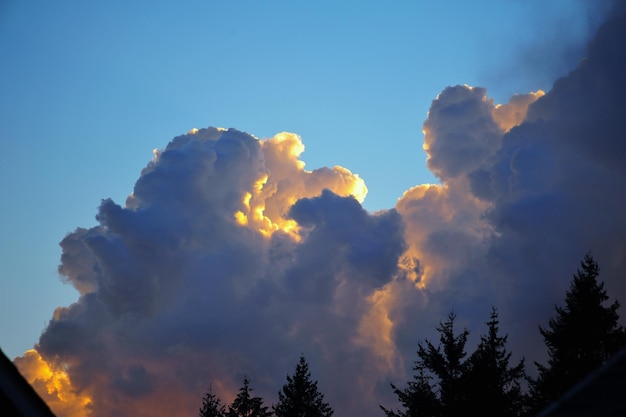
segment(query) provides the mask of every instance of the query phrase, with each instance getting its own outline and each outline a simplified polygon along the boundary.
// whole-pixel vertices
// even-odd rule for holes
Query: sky
[[[181,5],[111,2],[101,6],[71,1],[53,4],[0,3],[0,51],[4,64],[0,68],[0,187],[2,208],[0,346],[61,416],[151,414],[184,410],[195,413],[208,384],[228,400],[245,374],[269,404],[302,353],[338,415],[378,415],[378,404],[393,402],[389,382],[405,382],[419,339],[433,336],[435,326],[453,309],[476,338],[495,304],[516,355],[542,358],[537,326],[548,320],[586,251],[594,251],[611,296],[626,299],[624,235],[624,109],[624,23],[609,2],[574,1],[453,2],[342,2],[185,2]]]

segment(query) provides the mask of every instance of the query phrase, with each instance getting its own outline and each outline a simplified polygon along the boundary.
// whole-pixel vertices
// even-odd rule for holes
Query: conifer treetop
[[[324,395],[318,390],[317,381],[312,381],[308,364],[303,355],[300,358],[293,375],[287,375],[287,382],[278,393],[279,398],[278,403],[273,406],[273,410],[276,417],[331,417],[334,411],[328,403],[324,402]]]

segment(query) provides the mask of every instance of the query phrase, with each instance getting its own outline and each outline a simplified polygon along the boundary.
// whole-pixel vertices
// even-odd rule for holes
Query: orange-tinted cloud
[[[32,349],[27,351],[20,357],[16,358],[14,362],[23,376],[35,389],[39,395],[48,405],[56,416],[61,416],[82,417],[90,415],[91,403],[91,399],[88,394],[79,392],[73,387],[67,372],[62,369],[62,367],[56,366],[45,361],[36,350]]]
[[[504,132],[508,132],[512,128],[521,124],[525,120],[529,105],[546,94],[541,90],[540,90],[526,94],[518,94],[513,96],[507,104],[497,104],[493,110],[493,116],[496,123]]]

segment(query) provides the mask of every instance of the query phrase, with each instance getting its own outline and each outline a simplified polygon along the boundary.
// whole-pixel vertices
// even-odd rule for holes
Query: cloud
[[[589,40],[603,23],[620,8],[622,2],[613,0],[573,0],[568,2],[567,7],[554,2],[516,2],[517,13],[528,15],[528,21],[533,22],[532,28],[527,26],[511,27],[518,35],[513,43],[507,38],[495,39],[489,45],[489,56],[498,56],[497,60],[485,60],[492,65],[485,65],[485,74],[483,79],[487,79],[491,88],[497,87],[501,91],[517,92],[526,90],[528,85],[538,88],[546,88],[552,84],[556,78],[572,70],[585,55],[585,49]]]
[[[447,87],[432,103],[426,121],[423,126],[425,138],[424,148],[428,155],[427,163],[430,170],[444,181],[464,174],[479,167],[482,162],[491,155],[498,144],[501,132],[491,116],[493,103],[486,99],[486,90],[482,88],[474,88],[467,86]]]
[[[517,95],[497,106],[482,87],[448,86],[432,103],[424,128],[428,164],[441,183],[417,185],[406,191],[394,208],[371,214],[360,205],[368,192],[362,179],[341,166],[308,171],[300,158],[304,148],[299,136],[286,132],[264,140],[234,129],[194,129],[172,140],[143,170],[124,206],[104,199],[97,214],[98,227],[77,229],[63,238],[60,274],[80,292],[77,303],[57,309],[35,348],[15,362],[59,416],[146,416],[195,413],[209,385],[226,401],[232,400],[245,374],[251,379],[254,390],[270,404],[301,353],[306,356],[325,396],[339,414],[378,415],[378,404],[395,404],[388,382],[400,384],[407,380],[418,341],[434,335],[436,325],[452,308],[476,337],[494,304],[500,309],[502,329],[509,333],[512,350],[534,361],[545,355],[537,328],[553,314],[554,304],[559,304],[581,258],[590,248],[598,260],[610,295],[625,300],[626,286],[620,274],[626,268],[625,169],[625,69],[626,21],[623,16],[607,22],[590,44],[586,59],[548,91]]]
[[[539,98],[545,95],[545,91],[540,90],[526,94],[517,94],[510,98],[509,103],[496,105],[492,111],[492,115],[497,125],[505,132],[507,132],[514,127],[520,125],[525,119],[530,105]]]
[[[303,353],[329,375],[326,385],[336,403],[347,394],[348,381],[368,371],[375,359],[369,347],[361,342],[361,322],[370,308],[368,298],[394,276],[404,245],[402,220],[394,209],[371,215],[359,205],[367,191],[361,178],[342,167],[306,171],[298,158],[304,149],[300,137],[285,132],[263,141],[238,130],[196,129],[174,139],[144,169],[124,207],[104,199],[97,214],[98,226],[69,233],[61,243],[63,251],[60,273],[82,294],[76,304],[58,309],[39,340],[36,353],[52,368],[66,370],[72,389],[91,400],[93,416],[193,413],[209,384],[226,399],[233,397],[244,374],[250,376],[259,392],[271,400],[299,354]],[[50,404],[59,415],[72,415],[54,403]],[[329,377],[334,368],[343,369],[342,378]],[[22,359],[22,367],[27,373],[30,365]]]
[[[66,372],[61,369],[56,369],[52,367],[45,361],[41,357],[36,350],[28,350],[20,357],[15,358],[14,362],[24,377],[36,390],[42,399],[54,410],[56,415],[65,416],[83,417],[89,415],[89,410],[91,410],[91,400],[88,396],[75,392]]]
[[[464,85],[445,88],[432,103],[423,130],[425,137],[424,149],[428,155],[427,161],[429,169],[443,181],[465,175],[481,167],[494,153],[500,146],[503,133],[520,124],[525,118],[529,105],[544,94],[542,90],[524,95],[514,95],[507,104],[494,106],[493,100],[487,97],[486,89]]]
[[[490,257],[500,265],[504,274],[514,277],[516,296],[511,302],[538,307],[529,310],[530,317],[537,320],[551,313],[553,300],[567,288],[570,277],[559,271],[572,270],[586,251],[591,249],[598,258],[609,291],[623,300],[625,287],[621,276],[626,264],[626,251],[622,241],[626,231],[626,224],[622,215],[626,203],[620,190],[624,189],[626,178],[623,160],[626,150],[623,139],[626,126],[623,116],[626,106],[626,84],[622,75],[626,65],[623,54],[626,39],[625,18],[622,14],[603,25],[589,46],[586,59],[571,73],[556,81],[551,91],[530,105],[525,123],[511,130],[503,137],[501,146],[488,166],[471,174],[472,187],[476,195],[493,205],[486,217],[498,234],[490,250]]]

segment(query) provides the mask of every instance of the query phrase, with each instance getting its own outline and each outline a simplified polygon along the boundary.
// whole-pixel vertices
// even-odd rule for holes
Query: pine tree
[[[293,376],[287,375],[287,384],[283,385],[282,390],[278,392],[279,399],[278,403],[272,407],[276,417],[331,417],[333,414],[333,410],[328,403],[325,403],[323,394],[318,391],[317,385],[317,381],[311,381],[309,368],[305,358],[301,356]]]
[[[618,324],[618,314],[619,302],[615,301],[607,307],[603,305],[609,298],[602,282],[598,283],[599,269],[598,265],[589,252],[585,257],[567,292],[564,307],[556,306],[556,317],[549,319],[548,328],[540,328],[540,332],[548,349],[549,358],[547,366],[535,363],[538,369],[538,378],[531,382],[531,391],[535,412],[563,394],[585,376],[605,362],[621,348],[626,345],[626,333],[623,327]]]
[[[202,406],[199,411],[199,417],[225,417],[226,412],[225,407],[221,402],[219,397],[212,393],[212,389],[210,388],[203,398],[203,402]]]
[[[526,378],[523,358],[514,368],[509,365],[512,353],[506,350],[508,335],[500,336],[498,314],[494,306],[491,313],[490,319],[487,323],[488,331],[486,335],[482,335],[478,346],[474,353],[469,357],[467,370],[464,376],[464,391],[466,395],[468,415],[475,415],[499,417],[519,416],[524,414],[526,399],[521,387],[521,382]]]
[[[395,385],[391,384],[394,393],[398,398],[404,410],[403,411],[388,409],[381,405],[380,407],[384,412],[387,417],[433,417],[439,415],[440,403],[431,385],[432,377],[426,374],[426,370],[417,361],[414,370],[418,372],[414,376],[413,381],[409,381],[406,388],[402,390]]]
[[[440,324],[437,329],[440,334],[440,344],[436,348],[430,341],[425,340],[424,344],[418,343],[418,358],[413,369],[417,372],[405,390],[401,390],[392,384],[392,388],[403,406],[405,411],[396,411],[387,409],[381,406],[387,417],[436,417],[458,416],[464,414],[465,396],[463,390],[463,376],[467,367],[465,347],[469,332],[466,328],[457,336],[454,332],[454,321],[456,317],[454,313],[450,313],[446,322]]]
[[[437,328],[440,333],[440,344],[436,349],[431,342],[426,340],[424,345],[418,345],[418,354],[421,359],[421,365],[434,373],[438,380],[439,399],[443,416],[457,416],[463,413],[464,394],[462,388],[462,379],[466,366],[465,358],[466,354],[465,347],[469,333],[466,328],[457,336],[454,332],[454,321],[456,317],[455,313],[450,313],[447,320]]]
[[[230,406],[226,415],[228,417],[270,417],[272,413],[268,411],[268,407],[264,406],[262,398],[258,397],[252,397],[251,394],[252,390],[249,385],[250,384],[248,379],[244,377],[243,386]]]

